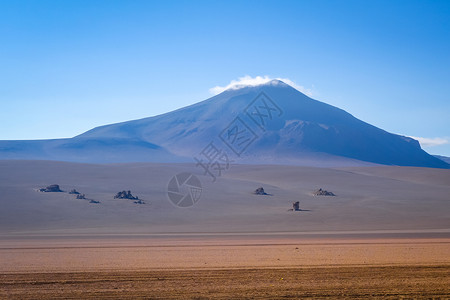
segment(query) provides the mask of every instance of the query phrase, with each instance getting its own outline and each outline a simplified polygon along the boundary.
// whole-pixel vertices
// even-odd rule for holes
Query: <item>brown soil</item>
[[[296,237],[252,237],[227,237],[143,238],[97,238],[9,239],[0,240],[0,299],[93,299],[108,298],[125,299],[129,298],[162,299],[241,299],[268,298],[273,299],[296,298],[450,298],[450,240],[446,238],[428,238],[414,239],[408,238],[308,239]]]
[[[389,267],[326,267],[275,269],[254,268],[203,270],[175,270],[136,272],[99,272],[7,274],[1,275],[0,288],[0,298],[35,299],[91,299],[110,298],[125,299],[129,298],[162,299],[244,299],[267,298],[274,299],[297,298],[374,298],[395,299],[404,297],[409,298],[450,298],[450,266],[391,266]]]

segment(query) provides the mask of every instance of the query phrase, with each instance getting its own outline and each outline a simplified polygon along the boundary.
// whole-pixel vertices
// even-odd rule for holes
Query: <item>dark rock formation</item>
[[[100,201],[92,200],[90,200],[89,203],[93,203],[96,204],[100,203]]]
[[[320,188],[314,192],[313,195],[318,196],[335,196],[335,194],[331,192],[325,191],[327,190],[323,190]]]
[[[85,196],[85,194],[78,194],[76,197],[76,199],[86,199]]]
[[[145,204],[145,202],[141,200],[138,200],[133,202],[136,204]]]
[[[131,191],[124,191],[126,190],[119,192],[114,196],[114,199],[127,199],[134,200],[138,200],[140,199],[136,196],[135,198],[131,193]]]
[[[45,188],[38,189],[40,190],[38,191],[45,192],[64,192],[61,190],[60,189],[59,185],[55,184],[52,185],[48,186]]]
[[[76,189],[72,189],[69,193],[70,194],[76,194],[76,195],[80,194]]]
[[[299,201],[295,202],[293,202],[293,210],[296,211],[300,211],[299,205]]]
[[[257,188],[254,192],[254,194],[259,195],[269,195],[264,191],[263,187],[261,187]]]

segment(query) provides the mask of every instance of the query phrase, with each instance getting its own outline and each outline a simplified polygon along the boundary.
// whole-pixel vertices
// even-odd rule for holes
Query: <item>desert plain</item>
[[[450,298],[450,174],[449,170],[390,166],[350,167],[315,167],[260,165],[233,165],[214,181],[191,164],[159,164],[147,163],[99,165],[42,161],[0,161],[0,299],[82,299],[118,298],[162,299],[347,298]],[[202,195],[193,207],[179,208],[172,204],[167,197],[167,185],[171,178],[181,172],[192,172],[202,181]],[[146,204],[137,204],[127,199],[114,199],[114,195],[121,190],[129,190]],[[51,184],[58,184],[65,192],[45,193],[38,190]],[[320,188],[332,191],[336,196],[314,196],[313,191]],[[85,194],[87,199],[78,199],[66,192],[75,189]],[[262,186],[269,195],[254,195],[253,190]],[[300,202],[300,211],[290,211],[295,200]]]

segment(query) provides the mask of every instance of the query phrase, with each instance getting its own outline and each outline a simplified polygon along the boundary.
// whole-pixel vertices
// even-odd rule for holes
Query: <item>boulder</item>
[[[324,190],[323,191],[320,187],[318,190],[314,191],[313,195],[316,196],[335,196],[335,194],[331,192]]]
[[[124,191],[126,190],[119,192],[114,196],[114,199],[126,199],[135,200],[139,200],[139,199],[136,195],[136,197],[131,194],[131,191]]]
[[[40,190],[38,191],[45,192],[64,192],[60,189],[59,185],[55,184],[51,185],[50,185],[45,188],[38,189]]]
[[[263,187],[261,187],[257,188],[254,192],[254,194],[259,195],[269,195],[264,191]]]

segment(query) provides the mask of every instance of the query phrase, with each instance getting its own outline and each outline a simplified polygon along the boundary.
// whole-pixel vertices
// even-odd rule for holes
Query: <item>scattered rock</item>
[[[76,189],[72,189],[69,193],[70,194],[78,194],[76,195],[80,194]]]
[[[133,202],[136,204],[145,204],[145,202],[141,200],[138,200]]]
[[[85,194],[78,194],[76,197],[76,199],[86,199],[85,196]]]
[[[60,189],[59,185],[55,184],[48,186],[46,188],[42,188],[38,190],[41,192],[64,192],[61,190]]]
[[[134,200],[138,200],[140,199],[136,196],[135,198],[131,193],[131,191],[124,191],[126,190],[119,192],[114,196],[114,199],[127,199]]]
[[[295,202],[293,202],[293,211],[300,211],[299,205],[299,201]]]
[[[93,203],[96,204],[100,203],[100,201],[92,200],[90,200],[89,203]]]
[[[335,194],[331,192],[325,191],[327,190],[323,190],[320,188],[314,192],[313,195],[316,196],[335,196]]]
[[[264,191],[263,187],[261,187],[257,188],[254,192],[254,194],[259,195],[269,195]]]

